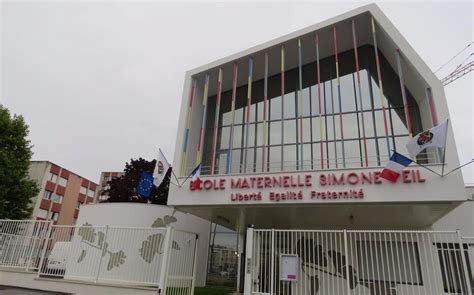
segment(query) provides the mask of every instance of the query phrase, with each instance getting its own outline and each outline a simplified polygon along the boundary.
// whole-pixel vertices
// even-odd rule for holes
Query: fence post
[[[252,284],[252,264],[253,242],[254,230],[251,226],[247,229],[246,246],[246,254],[244,282],[244,295],[249,295],[251,294]]]
[[[165,294],[166,292],[166,285],[168,270],[170,250],[170,248],[172,241],[172,227],[166,227],[166,231],[164,240],[163,245],[163,258],[161,262],[161,267],[159,281],[158,290],[158,294]]]
[[[347,231],[348,230],[344,229],[344,242],[345,260],[345,265],[346,271],[345,269],[346,274],[347,288],[347,294],[349,294],[351,289],[350,290],[349,265],[348,260],[349,262],[348,253],[348,248],[347,235]]]
[[[270,283],[270,293],[273,295],[274,291],[274,281],[275,275],[274,271],[275,271],[274,265],[274,261],[275,239],[275,231],[272,227],[271,236],[271,265],[270,276],[271,274]]]
[[[50,238],[52,242],[51,232],[52,233],[53,224],[53,220],[52,219],[49,223],[49,225],[46,236],[45,237],[45,243],[44,243],[42,252],[38,268],[38,273],[37,277],[39,278],[43,267],[44,260],[48,246],[50,240]]]
[[[462,262],[463,268],[464,279],[466,280],[467,293],[465,294],[472,295],[471,279],[469,276],[469,274],[467,264],[464,253],[464,249],[462,241],[462,237],[459,229],[457,230],[456,230],[458,237],[460,250],[460,254]]]
[[[103,254],[102,252],[104,247],[105,247],[107,239],[109,227],[109,225],[106,225],[105,233],[104,238],[102,245],[101,249],[100,247],[101,252],[98,254],[100,255],[99,259],[99,263],[97,269],[96,278],[95,276],[95,281],[96,285],[98,283],[98,279],[100,274],[101,267]]]
[[[192,272],[192,276],[191,293],[189,294],[194,295],[195,282],[196,268],[197,258],[198,244],[199,240],[199,236],[200,235],[196,234],[195,246],[194,253],[193,268]]]

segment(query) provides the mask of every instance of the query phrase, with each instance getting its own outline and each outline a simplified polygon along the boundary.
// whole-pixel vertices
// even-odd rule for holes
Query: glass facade
[[[206,285],[214,285],[236,287],[237,279],[238,261],[241,257],[237,255],[238,251],[238,243],[239,235],[235,232],[212,222],[210,229],[209,248],[209,253],[207,273]]]
[[[359,73],[356,67],[354,49],[337,54],[337,65],[335,55],[320,60],[319,64],[315,61],[284,71],[283,78],[281,73],[252,82],[250,88],[248,84],[235,88],[235,113],[232,112],[233,88],[220,93],[220,103],[217,105],[218,95],[208,96],[203,144],[201,174],[225,174],[366,167],[384,166],[393,149],[406,155],[405,144],[409,136],[399,77],[380,51],[380,73],[383,78],[383,97],[381,99],[374,47],[366,45],[358,48]],[[405,87],[407,107],[414,135],[422,130],[418,106],[410,92]],[[232,79],[232,73],[224,73],[224,79]],[[216,133],[214,118],[218,118]],[[316,70],[319,66],[319,84]],[[210,81],[210,86],[217,81]],[[247,98],[250,91],[250,102]]]

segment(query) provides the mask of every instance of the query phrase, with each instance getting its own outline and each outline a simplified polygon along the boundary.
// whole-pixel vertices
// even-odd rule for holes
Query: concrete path
[[[5,295],[52,295],[65,294],[67,293],[62,293],[46,291],[37,290],[20,288],[8,286],[0,286],[0,294]]]

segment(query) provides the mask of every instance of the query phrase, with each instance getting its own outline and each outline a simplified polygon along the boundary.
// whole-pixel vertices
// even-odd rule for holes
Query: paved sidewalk
[[[37,290],[20,288],[16,287],[6,286],[0,286],[0,294],[5,295],[54,295],[65,294],[67,293],[62,293],[46,291]]]

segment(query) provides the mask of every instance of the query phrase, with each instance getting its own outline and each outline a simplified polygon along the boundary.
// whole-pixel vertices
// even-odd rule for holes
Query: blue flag
[[[152,173],[148,172],[142,172],[138,183],[135,189],[137,194],[145,198],[149,198],[153,185],[153,177]]]

